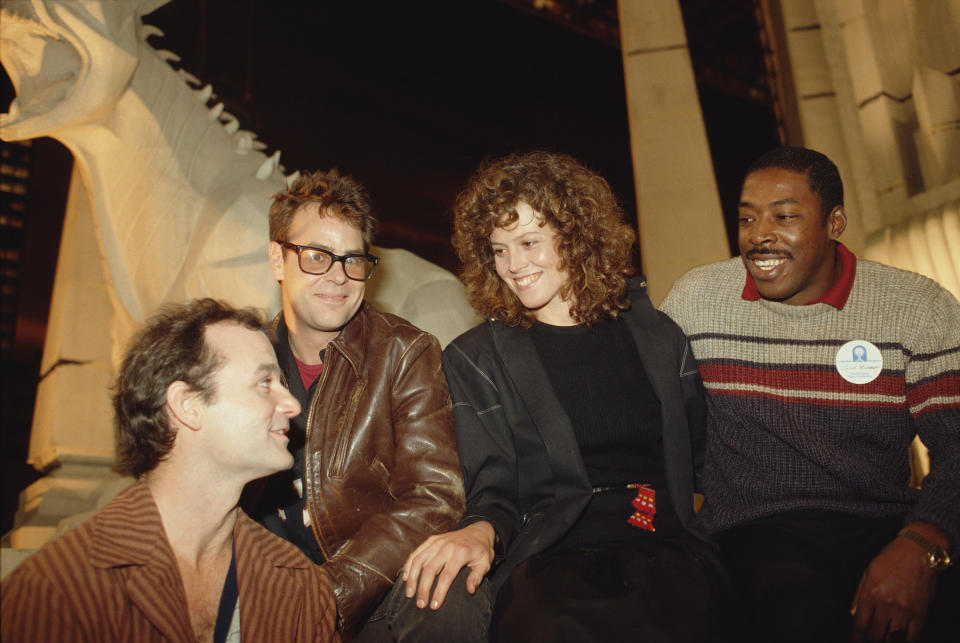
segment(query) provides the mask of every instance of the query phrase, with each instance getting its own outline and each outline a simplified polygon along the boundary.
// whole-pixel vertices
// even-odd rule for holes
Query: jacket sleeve
[[[467,496],[467,509],[460,523],[461,527],[480,521],[486,521],[492,525],[497,538],[495,550],[499,560],[521,528],[517,486],[517,458],[511,427],[506,417],[502,399],[492,374],[471,359],[455,342],[443,352],[443,366],[450,388]]]
[[[463,482],[458,460],[456,439],[448,389],[441,367],[441,353],[438,340],[424,332],[404,350],[397,363],[392,380],[390,398],[395,450],[391,471],[384,471],[393,501],[366,519],[344,547],[324,564],[336,587],[337,605],[344,627],[349,628],[362,616],[371,613],[391,585],[410,552],[431,535],[454,529],[464,510]],[[399,546],[384,547],[383,542],[395,543]],[[373,462],[372,467],[385,465]]]

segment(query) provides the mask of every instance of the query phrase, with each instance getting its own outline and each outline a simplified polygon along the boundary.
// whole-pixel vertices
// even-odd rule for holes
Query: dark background
[[[523,0],[414,0],[403,2],[350,1],[176,0],[144,18],[167,35],[150,39],[152,46],[177,52],[182,67],[213,87],[218,99],[268,146],[266,153],[282,150],[281,162],[288,171],[337,168],[360,179],[371,191],[382,223],[377,244],[389,247],[404,247],[454,271],[457,262],[450,246],[450,204],[472,170],[487,156],[534,149],[561,151],[581,159],[608,179],[630,216],[636,212],[621,54],[617,40],[616,5],[612,0],[554,2],[551,9],[539,11]],[[3,507],[0,534],[10,529],[19,491],[37,477],[25,460],[71,160],[68,151],[53,140],[39,138],[29,149],[29,213],[22,230],[2,229],[5,243],[21,247],[15,273],[3,273],[4,315],[11,311],[15,332],[12,346],[4,350],[2,403]],[[779,144],[752,0],[681,0],[721,200],[731,226],[743,170],[757,154]],[[0,108],[4,111],[15,93],[4,73],[0,72]]]

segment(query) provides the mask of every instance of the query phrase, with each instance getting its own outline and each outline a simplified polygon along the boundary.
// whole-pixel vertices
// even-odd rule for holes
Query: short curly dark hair
[[[182,380],[208,403],[216,397],[213,375],[226,359],[204,339],[207,326],[222,322],[231,322],[253,330],[263,330],[263,321],[254,309],[239,310],[208,297],[187,304],[172,304],[162,307],[131,340],[114,386],[113,404],[115,413],[116,447],[116,470],[123,475],[131,475],[138,478],[151,471],[168,455],[174,444],[176,432],[170,424],[166,409],[166,390],[171,383]]]
[[[536,151],[484,161],[455,201],[453,245],[463,265],[461,275],[471,304],[484,318],[497,319],[508,325],[530,327],[536,321],[533,312],[526,308],[495,271],[490,236],[495,227],[508,226],[518,220],[517,205],[523,201],[540,214],[556,233],[560,269],[567,272],[569,279],[561,288],[560,296],[571,302],[570,313],[576,323],[593,325],[627,308],[626,279],[634,273],[630,252],[637,237],[633,228],[624,222],[624,213],[606,180],[573,158],[564,154]]]
[[[822,218],[826,220],[835,207],[844,205],[844,193],[842,181],[837,167],[825,154],[807,148],[787,146],[773,149],[765,153],[753,162],[745,174],[745,178],[756,171],[768,168],[780,168],[807,175],[810,189],[820,200]]]
[[[356,179],[339,173],[336,169],[302,174],[285,190],[273,195],[269,213],[269,227],[270,239],[274,241],[286,241],[291,222],[300,208],[311,203],[317,203],[321,214],[329,213],[342,218],[361,231],[365,253],[373,242],[377,226],[377,221],[369,193]]]

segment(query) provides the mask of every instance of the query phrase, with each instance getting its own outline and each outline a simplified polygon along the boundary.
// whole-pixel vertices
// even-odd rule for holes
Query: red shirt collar
[[[322,372],[324,365],[322,361],[318,364],[312,365],[304,363],[294,356],[298,371],[305,391],[309,392],[310,388]]]
[[[831,288],[821,297],[805,304],[826,303],[842,311],[852,289],[856,270],[856,256],[842,244],[838,242],[836,253],[841,265],[841,274]],[[741,297],[745,300],[756,301],[762,298],[749,271],[745,271],[747,275]]]

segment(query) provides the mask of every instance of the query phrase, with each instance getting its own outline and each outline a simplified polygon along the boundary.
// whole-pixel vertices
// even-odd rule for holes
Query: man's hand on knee
[[[888,634],[895,632],[905,632],[907,641],[916,641],[925,623],[927,612],[936,588],[937,574],[929,565],[921,549],[905,538],[897,537],[870,562],[860,582],[850,610],[854,618],[854,641],[883,641]]]
[[[489,522],[481,521],[457,530],[429,537],[415,550],[411,553],[404,565],[402,579],[406,584],[406,597],[417,596],[417,607],[424,608],[428,603],[433,610],[440,608],[452,583],[464,567],[469,567],[471,571],[466,580],[467,591],[472,595],[490,568],[494,557],[495,532]],[[432,600],[429,594],[436,580]]]

